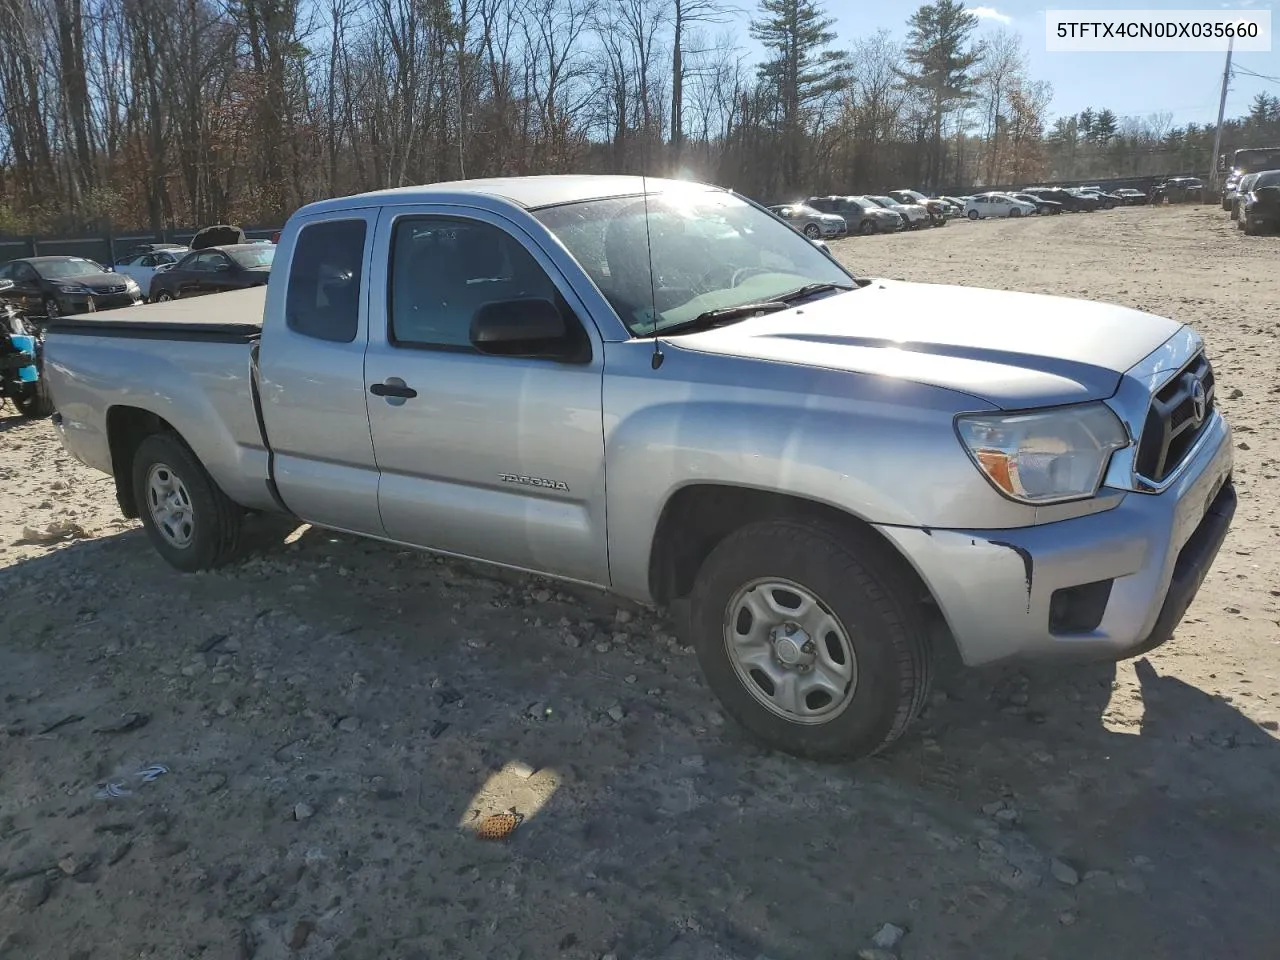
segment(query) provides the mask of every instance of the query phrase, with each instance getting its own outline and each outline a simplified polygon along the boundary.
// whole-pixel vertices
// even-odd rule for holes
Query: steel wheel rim
[[[858,680],[857,660],[847,630],[829,606],[811,590],[792,581],[773,577],[754,579],[736,590],[726,606],[722,628],[726,653],[738,679],[752,698],[769,712],[794,724],[813,725],[828,723],[842,714],[853,700]]]
[[[177,549],[184,549],[190,546],[195,534],[195,515],[190,495],[181,479],[167,464],[155,463],[148,471],[146,495],[149,512],[157,530],[166,542]]]
[[[821,236],[821,229],[811,223],[810,225],[806,226],[804,232],[810,239],[815,239]]]

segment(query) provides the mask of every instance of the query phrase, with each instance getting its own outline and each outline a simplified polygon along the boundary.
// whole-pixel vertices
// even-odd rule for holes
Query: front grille
[[[1186,456],[1211,418],[1215,397],[1215,380],[1211,365],[1201,351],[1153,396],[1145,421],[1135,463],[1136,473],[1145,479],[1158,484],[1171,475]],[[1202,401],[1197,402],[1202,390]]]
[[[122,293],[128,288],[123,284],[118,285],[112,285],[101,288],[101,292],[107,294],[115,294]]]

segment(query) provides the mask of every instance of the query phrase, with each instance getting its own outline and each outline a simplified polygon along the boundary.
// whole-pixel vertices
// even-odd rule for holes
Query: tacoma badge
[[[499,478],[504,482],[513,483],[567,492],[569,488],[563,481],[553,480],[542,478],[502,473]]]

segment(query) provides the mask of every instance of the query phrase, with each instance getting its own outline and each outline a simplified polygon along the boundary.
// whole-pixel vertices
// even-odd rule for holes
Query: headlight
[[[1022,503],[1041,504],[1092,497],[1097,491],[1113,453],[1131,443],[1125,426],[1106,404],[1099,402],[1024,413],[962,415],[956,419],[957,433],[977,466],[998,491]]]
[[[139,285],[137,283],[134,279],[130,277],[126,277],[125,284],[126,288],[130,290],[135,290],[139,289]]]
[[[67,294],[82,294],[91,292],[83,284],[73,283],[60,283],[56,285],[58,291]]]

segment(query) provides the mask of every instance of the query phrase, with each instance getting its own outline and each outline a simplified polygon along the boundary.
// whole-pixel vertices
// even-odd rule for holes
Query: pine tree
[[[1105,145],[1116,135],[1118,124],[1116,115],[1108,109],[1103,109],[1097,115],[1093,128],[1093,138],[1100,144]]]
[[[911,16],[905,58],[915,71],[901,74],[908,84],[917,89],[928,99],[932,142],[929,153],[927,178],[929,189],[939,188],[943,169],[942,132],[946,115],[973,99],[976,80],[974,69],[982,60],[982,50],[969,42],[979,19],[956,0],[936,0],[922,6]]]
[[[816,0],[760,0],[760,16],[750,24],[751,36],[763,45],[770,57],[759,67],[760,77],[771,87],[777,100],[783,147],[783,175],[788,190],[801,185],[801,163],[807,124],[816,105],[845,82],[848,69],[847,53],[827,49],[837,36],[832,29],[834,22]]]

